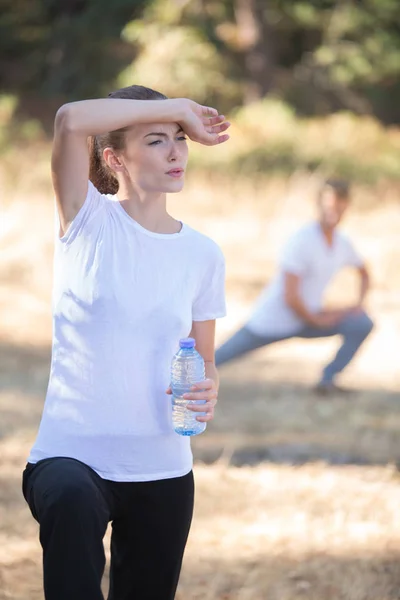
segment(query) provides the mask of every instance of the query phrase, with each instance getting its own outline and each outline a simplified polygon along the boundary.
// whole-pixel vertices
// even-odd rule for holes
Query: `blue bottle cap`
[[[179,344],[181,349],[184,348],[193,348],[196,346],[196,342],[194,338],[187,337],[189,338],[184,338],[180,339]]]

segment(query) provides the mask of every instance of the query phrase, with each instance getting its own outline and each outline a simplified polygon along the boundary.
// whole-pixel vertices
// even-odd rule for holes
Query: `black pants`
[[[194,490],[193,472],[177,478],[146,482],[115,482],[103,479],[89,467],[77,460],[66,458],[52,458],[40,461],[35,465],[28,464],[23,474],[23,493],[34,517],[40,523],[40,540],[43,550],[44,587],[46,600],[102,600],[101,581],[105,565],[103,539],[108,522],[112,521],[110,584],[108,600],[174,600],[193,510]]]

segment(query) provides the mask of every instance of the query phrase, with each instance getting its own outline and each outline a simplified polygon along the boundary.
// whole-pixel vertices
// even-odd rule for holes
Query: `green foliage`
[[[201,102],[217,104],[225,113],[239,106],[273,96],[283,99],[300,115],[324,115],[343,110],[374,115],[386,123],[400,123],[400,29],[398,0],[227,0],[78,0],[0,0],[0,84],[2,91],[18,96],[17,116],[24,114],[38,119],[47,126],[57,106],[67,100],[105,95],[110,89],[136,81],[163,90],[170,96],[189,95]]]
[[[214,98],[224,110],[259,99],[272,93],[286,100],[301,114],[326,114],[342,109],[364,114],[375,114],[385,122],[400,122],[400,51],[399,0],[375,0],[338,2],[334,0],[271,0],[267,3],[260,0],[191,0],[154,0],[147,5],[139,22],[135,22],[126,28],[131,42],[139,45],[140,53],[136,63],[124,73],[123,81],[132,76],[167,90],[174,95],[186,93],[188,89],[202,101]]]
[[[112,85],[121,68],[131,62],[135,54],[134,46],[121,41],[120,34],[127,22],[139,14],[145,4],[145,0],[72,0],[61,2],[54,0],[2,0],[2,9],[0,13],[0,83],[1,89],[18,95],[21,110],[45,121],[48,109],[67,100],[104,95]],[[39,99],[44,111],[37,106]]]
[[[170,97],[186,97],[189,89],[191,96],[201,103],[219,102],[220,109],[229,108],[236,102],[240,101],[240,93],[239,86],[233,80],[229,80],[229,74],[222,58],[218,53],[214,45],[207,41],[201,31],[191,26],[174,27],[141,21],[134,21],[126,27],[123,33],[124,39],[136,44],[140,50],[137,60],[119,75],[118,84],[125,87],[133,82],[140,82],[154,89],[158,89]]]

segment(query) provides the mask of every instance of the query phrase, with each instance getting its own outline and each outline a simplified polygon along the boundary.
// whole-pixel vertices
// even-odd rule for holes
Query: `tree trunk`
[[[275,59],[273,35],[272,29],[268,23],[265,14],[265,0],[235,0],[234,8],[238,33],[238,38],[247,77],[247,83],[245,93],[245,102],[249,103],[263,98],[271,91],[274,82],[275,68]]]

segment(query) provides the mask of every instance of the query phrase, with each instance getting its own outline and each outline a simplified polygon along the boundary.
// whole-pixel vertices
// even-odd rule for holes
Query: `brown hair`
[[[117,194],[119,185],[116,177],[114,173],[105,162],[103,158],[103,152],[106,147],[110,147],[114,150],[123,150],[125,143],[125,129],[118,130],[90,137],[89,140],[90,164],[89,173],[89,179],[100,192],[104,194]],[[164,100],[168,98],[161,93],[152,89],[138,85],[134,85],[117,90],[109,94],[108,97],[112,98],[136,100]]]
[[[345,180],[337,178],[328,178],[324,183],[320,191],[319,197],[321,198],[323,192],[329,189],[333,191],[338,198],[345,200],[349,200],[350,194],[350,188],[349,183]]]

